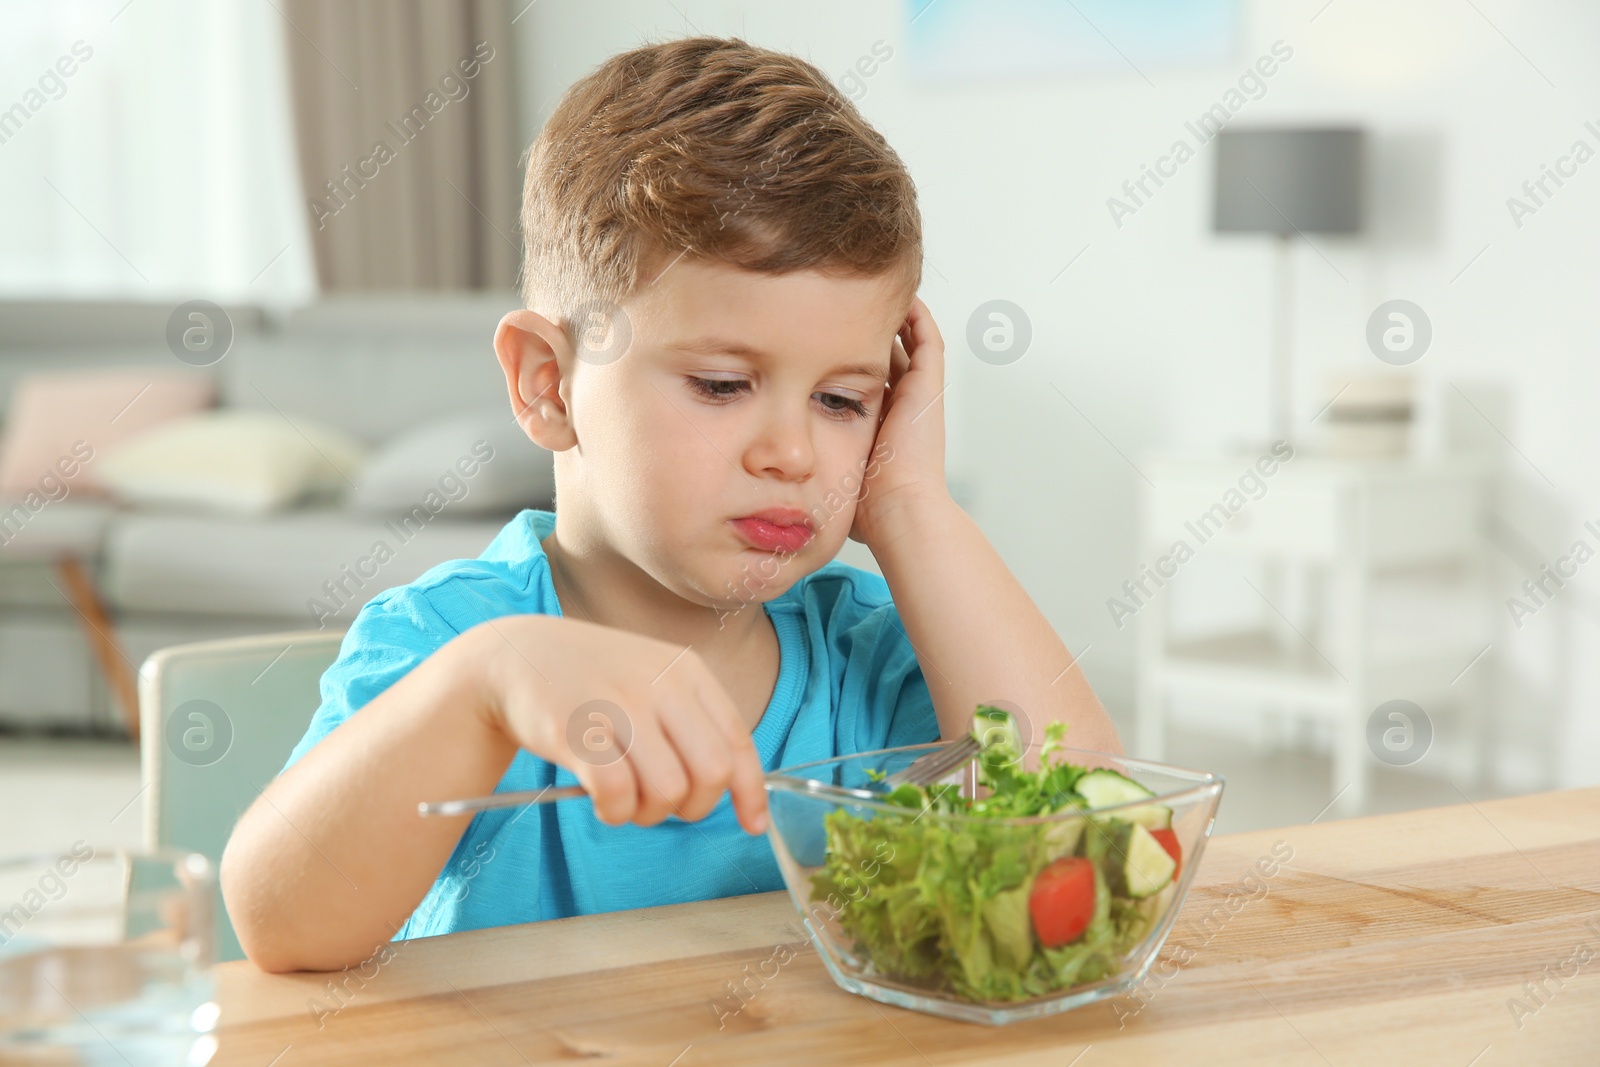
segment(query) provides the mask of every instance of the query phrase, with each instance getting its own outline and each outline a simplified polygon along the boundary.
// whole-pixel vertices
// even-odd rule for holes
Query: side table
[[[1485,721],[1483,671],[1462,686],[1461,675],[1487,643],[1462,635],[1414,632],[1378,648],[1373,640],[1373,594],[1388,577],[1424,568],[1441,569],[1487,613],[1487,564],[1482,532],[1488,474],[1469,459],[1432,462],[1343,460],[1306,455],[1303,449],[1286,459],[1270,454],[1221,457],[1152,456],[1140,463],[1149,481],[1142,498],[1140,543],[1143,585],[1131,591],[1127,604],[1138,598],[1137,740],[1142,756],[1162,758],[1169,701],[1182,695],[1204,696],[1331,722],[1334,778],[1347,812],[1360,811],[1365,799],[1369,718],[1381,702],[1397,698],[1434,701],[1447,696],[1464,711],[1474,774],[1481,764]],[[1262,625],[1177,639],[1169,632],[1171,591],[1164,588],[1194,556],[1225,552],[1261,565]],[[1315,608],[1296,621],[1283,609],[1287,581],[1303,575]]]

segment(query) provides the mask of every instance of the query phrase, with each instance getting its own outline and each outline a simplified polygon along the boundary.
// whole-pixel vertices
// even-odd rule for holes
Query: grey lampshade
[[[1288,233],[1352,233],[1361,230],[1364,130],[1357,128],[1221,129],[1216,138],[1214,228],[1217,232]]]

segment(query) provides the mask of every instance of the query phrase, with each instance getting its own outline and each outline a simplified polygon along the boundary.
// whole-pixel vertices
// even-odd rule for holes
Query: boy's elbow
[[[287,904],[272,891],[282,883],[282,873],[256,855],[249,839],[236,830],[225,848],[219,867],[219,885],[230,922],[247,959],[263,972],[274,973],[335,971],[360,963],[365,954],[350,956],[348,948],[319,938],[315,931],[298,930],[283,912]]]
[[[275,951],[263,934],[266,924],[259,921],[260,906],[253,882],[259,868],[252,860],[249,847],[236,827],[225,846],[218,870],[218,881],[225,910],[247,959],[262,970],[277,973],[296,969],[291,962]]]
[[[241,934],[240,941],[248,960],[259,969],[266,973],[277,974],[296,972],[335,972],[356,967],[365,962],[366,956],[360,953],[352,954],[334,954],[297,951],[273,944],[270,940],[248,944]]]
[[[248,943],[241,936],[241,944],[244,948],[246,958],[261,971],[272,974],[284,974],[311,969],[286,956],[278,955],[264,950],[259,946]]]
[[[270,896],[259,882],[266,867],[255,854],[247,829],[243,834],[237,825],[224,850],[218,869],[218,882],[226,912],[247,959],[258,968],[268,973],[283,973],[307,969],[305,962],[272,937],[274,929],[281,931],[281,925],[271,917]]]

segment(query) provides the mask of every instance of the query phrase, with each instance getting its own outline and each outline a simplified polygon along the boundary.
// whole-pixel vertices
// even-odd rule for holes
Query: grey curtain
[[[513,289],[520,258],[517,218],[521,185],[511,16],[504,0],[282,0],[301,176],[320,285],[324,291]]]

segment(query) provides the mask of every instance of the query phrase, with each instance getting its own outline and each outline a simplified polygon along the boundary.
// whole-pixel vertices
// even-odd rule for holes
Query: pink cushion
[[[0,495],[21,495],[38,488],[42,480],[60,479],[76,490],[102,492],[95,478],[94,457],[120,442],[162,422],[210,407],[215,396],[211,378],[190,372],[149,369],[117,369],[28,375],[17,382],[0,444]]]

